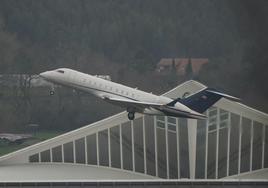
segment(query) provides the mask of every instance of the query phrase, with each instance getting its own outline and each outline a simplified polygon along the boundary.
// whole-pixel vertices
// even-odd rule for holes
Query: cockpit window
[[[62,70],[58,70],[56,71],[63,74],[65,72]]]

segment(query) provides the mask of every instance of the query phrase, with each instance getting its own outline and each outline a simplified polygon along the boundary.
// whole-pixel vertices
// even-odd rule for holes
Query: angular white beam
[[[254,123],[252,119],[251,121],[251,128],[250,132],[251,130],[250,137],[250,171],[252,171],[252,166],[253,160],[252,162],[253,158],[253,144],[254,134],[253,123]]]
[[[216,158],[215,163],[216,161],[215,168],[215,178],[218,179],[218,161],[219,155],[218,157],[219,153],[219,137],[220,121],[220,110],[221,109],[217,108],[217,115],[216,130]]]
[[[178,180],[180,177],[180,153],[179,138],[179,122],[178,124],[179,119],[177,117],[176,120],[176,134],[177,148],[177,164],[178,176]]]
[[[206,124],[206,139],[205,143],[206,141],[205,146],[205,179],[207,179],[207,172],[208,158],[208,133],[209,119],[209,113],[207,110],[206,114],[208,118],[207,117]]]
[[[52,163],[53,162],[52,157],[52,148],[49,149],[50,155],[50,162]]]
[[[76,151],[75,140],[72,141],[73,147],[73,160],[75,164],[76,162]]]
[[[265,141],[266,137],[265,139],[266,133],[265,134],[266,130],[266,125],[263,125],[263,129],[262,142],[262,168],[264,168],[264,164],[265,150]]]
[[[188,134],[189,158],[189,163],[190,179],[195,179],[196,160],[196,146],[197,128],[197,120],[193,119],[189,119],[187,120],[188,130]]]
[[[86,137],[84,137],[85,147],[85,164],[88,164],[88,156],[87,145],[87,141]]]
[[[62,163],[64,163],[64,145],[62,143],[61,147],[62,153]]]
[[[121,169],[123,169],[123,157],[122,144],[123,146],[122,141],[122,124],[120,124],[119,127],[120,141],[120,160],[121,158],[120,163]]]
[[[242,117],[240,114],[239,125],[239,142],[238,157],[238,174],[240,174],[241,164],[241,146],[242,132]]]
[[[231,114],[232,113],[228,112],[228,131],[227,146],[227,163],[226,172],[226,176],[229,176],[229,169],[230,155],[230,142],[231,128]]]
[[[135,171],[135,155],[134,151],[135,153],[134,144],[134,123],[135,122],[131,121],[131,138],[132,142],[131,140],[132,144],[132,161],[133,171]]]
[[[168,180],[170,176],[169,173],[169,155],[168,140],[168,125],[167,116],[165,116],[165,139],[166,153],[166,164],[167,174],[167,178]]]
[[[156,121],[156,116],[154,116],[154,132],[155,138],[154,136],[155,148],[155,167],[156,175],[158,178],[158,157],[157,142],[157,133],[156,126],[157,128]]]
[[[108,155],[109,167],[111,167],[111,139],[110,132],[110,128],[108,128]]]
[[[145,127],[145,116],[142,116],[142,122],[143,136],[143,147],[144,157],[143,155],[144,159],[144,173],[147,174],[147,168],[146,153],[146,142]]]
[[[99,132],[97,132],[96,135],[96,142],[97,156],[97,166],[99,166],[99,145],[98,136]]]

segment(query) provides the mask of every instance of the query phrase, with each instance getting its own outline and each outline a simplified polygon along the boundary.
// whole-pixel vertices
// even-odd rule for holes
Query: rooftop
[[[0,182],[4,180],[4,182],[15,182],[22,181],[26,182],[45,181],[70,181],[74,180],[78,181],[89,180],[117,180],[119,176],[121,180],[150,179],[155,179],[155,177],[139,173],[119,169],[104,167],[99,167],[91,165],[67,164],[57,163],[50,164],[46,164],[29,164],[11,165],[1,166],[0,171]]]

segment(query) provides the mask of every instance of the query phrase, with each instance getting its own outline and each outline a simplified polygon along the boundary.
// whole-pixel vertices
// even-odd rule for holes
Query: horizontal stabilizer
[[[213,93],[217,95],[219,95],[227,99],[237,102],[241,102],[241,99],[230,95],[219,92],[215,90],[208,89],[207,92]]]
[[[242,101],[240,99],[220,92],[214,89],[208,88],[206,88],[202,90],[194,94],[193,94],[186,98],[180,99],[179,102],[183,104],[193,110],[200,113],[203,113],[210,107],[223,97],[230,100],[238,102],[238,101]]]

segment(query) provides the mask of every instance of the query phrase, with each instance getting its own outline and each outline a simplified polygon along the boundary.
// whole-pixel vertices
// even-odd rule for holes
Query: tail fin
[[[173,101],[169,104],[168,105],[172,104],[176,101],[177,103],[178,101],[191,109],[197,112],[202,113],[204,112],[210,107],[223,97],[234,101],[240,101],[240,99],[226,94],[220,92],[214,89],[208,88],[206,88],[186,98],[181,99],[177,99]]]

